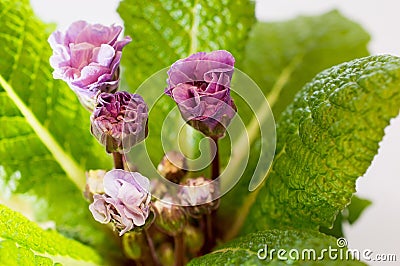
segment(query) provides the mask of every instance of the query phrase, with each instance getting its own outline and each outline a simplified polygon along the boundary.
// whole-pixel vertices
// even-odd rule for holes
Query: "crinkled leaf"
[[[290,21],[266,23],[262,22],[255,24],[248,41],[242,65],[243,69],[259,86],[268,99],[276,119],[280,113],[293,98],[295,94],[306,82],[310,80],[320,71],[331,66],[360,57],[368,55],[367,48],[369,36],[359,25],[347,19],[335,10],[323,15],[312,17],[299,17]],[[234,189],[223,198],[219,212],[221,218],[220,229],[227,232],[229,238],[235,235],[240,228],[248,210],[254,200],[256,193],[249,193],[248,188],[249,182],[255,168],[260,152],[261,144],[258,131],[249,133],[249,139],[252,144],[249,163],[243,176]],[[246,121],[255,120],[250,110],[246,110],[244,105],[236,96],[235,100],[239,110],[239,114]],[[233,213],[237,213],[238,218],[232,227],[232,219]],[[234,142],[233,147],[240,151],[238,144]],[[260,110],[260,115],[265,110]],[[277,142],[281,137],[277,136]],[[228,225],[223,221],[229,221]],[[243,156],[240,152],[238,156]]]
[[[52,265],[51,262],[69,263],[69,265],[98,265],[102,264],[101,256],[92,249],[76,241],[66,238],[55,231],[46,231],[20,214],[10,209],[3,205],[0,205],[0,261],[1,265]]]
[[[326,234],[331,235],[335,237],[344,237],[343,228],[343,224],[346,223],[353,224],[358,219],[368,206],[373,203],[369,200],[360,198],[355,195],[352,196],[351,202],[342,212],[337,215],[332,227],[329,228],[325,227],[320,227],[319,231]]]
[[[31,195],[27,210],[36,212],[36,220],[41,221],[51,220],[55,222],[57,229],[70,236],[92,244],[97,244],[106,239],[88,211],[88,205],[81,194],[85,183],[85,170],[93,168],[110,168],[110,160],[102,148],[90,134],[89,113],[81,106],[73,92],[64,82],[53,79],[49,59],[51,52],[47,39],[50,33],[48,27],[37,19],[31,9],[28,0],[20,1],[0,0],[0,40],[2,47],[0,54],[0,119],[1,123],[0,138],[0,187],[2,200],[11,203],[20,195]]]
[[[188,264],[193,266],[198,265],[277,265],[344,265],[365,265],[365,264],[353,259],[346,260],[346,248],[339,249],[335,238],[315,231],[279,230],[270,230],[250,234],[239,238],[225,244],[209,254],[199,258],[194,259]],[[331,259],[326,251],[330,248],[338,250],[331,255],[337,254],[338,259]],[[281,259],[279,259],[277,254],[279,249],[283,249],[286,253],[280,253]],[[340,251],[343,255],[341,260],[339,256]],[[259,249],[263,249],[260,253]],[[268,255],[265,254],[266,249]],[[261,258],[258,257],[258,252]]]
[[[389,123],[390,119],[398,115],[400,98],[400,58],[386,55],[367,57],[344,63],[321,72],[299,92],[294,101],[282,115],[277,125],[278,142],[275,161],[267,181],[260,191],[255,203],[252,207],[245,223],[244,232],[250,232],[273,226],[281,226],[286,225],[316,228],[320,225],[330,227],[338,213],[348,205],[355,190],[355,182],[358,177],[364,174],[378,150],[379,144],[384,134],[384,129]]]

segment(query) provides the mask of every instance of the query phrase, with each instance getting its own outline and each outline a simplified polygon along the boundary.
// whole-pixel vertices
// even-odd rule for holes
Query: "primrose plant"
[[[185,157],[178,152],[170,151],[182,161],[181,168],[170,162],[166,155],[158,167],[163,176],[181,185],[178,194],[179,204],[170,204],[162,201],[172,196],[166,192],[162,199],[152,199],[151,191],[162,185],[154,182],[151,189],[149,179],[127,165],[125,155],[132,147],[143,141],[148,133],[149,109],[142,96],[119,90],[119,68],[123,47],[133,40],[129,37],[118,39],[123,27],[113,25],[109,27],[98,24],[90,24],[84,21],[76,21],[64,32],[56,31],[48,38],[53,51],[50,62],[54,69],[53,78],[64,80],[75,93],[85,108],[91,112],[91,133],[114,158],[114,169],[108,171],[101,169],[88,171],[85,195],[90,202],[89,208],[95,220],[103,224],[111,224],[120,237],[125,237],[130,234],[144,234],[147,245],[134,241],[137,237],[130,237],[131,241],[124,241],[124,248],[131,251],[133,245],[139,251],[135,253],[125,251],[136,261],[161,265],[153,244],[154,229],[175,239],[175,255],[176,265],[182,265],[188,260],[182,232],[186,224],[190,224],[202,234],[204,239],[197,250],[191,250],[191,256],[208,253],[216,244],[214,230],[213,212],[218,208],[219,181],[211,182],[219,177],[219,156],[217,151],[213,161],[210,176],[186,178]],[[179,59],[169,69],[165,92],[169,96],[176,102],[182,117],[187,123],[216,142],[225,135],[225,131],[236,112],[236,107],[230,93],[230,85],[234,69],[234,58],[228,51],[220,50],[211,52],[198,52],[184,59]],[[151,256],[145,257],[141,249],[147,249]]]
[[[370,37],[359,25],[334,11],[322,15],[268,23],[255,20],[255,1],[208,1],[170,0],[156,1],[122,0],[117,10],[125,26],[92,24],[85,21],[74,22],[65,31],[55,30],[36,17],[28,0],[0,0],[0,122],[0,265],[194,265],[301,265],[306,264],[361,265],[369,259],[355,253],[353,244],[344,239],[342,224],[355,222],[370,201],[356,197],[356,180],[366,172],[378,150],[385,128],[399,112],[400,57],[388,55],[370,56],[367,47]]]

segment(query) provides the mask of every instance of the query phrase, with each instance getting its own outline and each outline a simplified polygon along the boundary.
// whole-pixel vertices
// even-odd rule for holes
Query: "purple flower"
[[[236,107],[230,95],[230,84],[234,69],[234,57],[228,52],[223,50],[219,50],[208,53],[200,52],[192,55],[187,58],[179,60],[172,65],[168,72],[168,86],[165,91],[178,105],[182,116],[190,125],[199,130],[208,136],[217,137],[221,137],[225,134],[225,129],[229,124],[236,112]]]
[[[93,203],[88,206],[95,220],[101,223],[107,224],[105,223],[113,222],[117,230],[120,231],[120,236],[131,230],[136,226],[143,226],[148,218],[150,210],[150,202],[151,196],[149,192],[150,187],[150,183],[147,178],[136,172],[130,172],[118,169],[115,169],[108,172],[104,177],[104,188],[105,194],[95,194]]]
[[[68,83],[71,88],[75,91],[83,105],[88,109],[92,110],[94,105],[95,99],[99,92],[113,92],[117,90],[119,79],[119,65],[123,47],[131,41],[131,37],[124,37],[124,40],[116,41],[123,27],[112,25],[109,27],[98,24],[90,24],[84,21],[77,21],[70,25],[65,33],[58,31],[53,32],[48,40],[53,50],[53,54],[50,58],[50,64],[54,68],[53,77],[57,79],[61,79]]]
[[[141,96],[136,94],[131,94],[124,91],[120,91],[113,94],[111,93],[101,93],[97,99],[97,104],[91,116],[91,131],[98,141],[106,147],[107,152],[121,152],[126,153],[135,145],[145,139],[147,131],[148,107]]]

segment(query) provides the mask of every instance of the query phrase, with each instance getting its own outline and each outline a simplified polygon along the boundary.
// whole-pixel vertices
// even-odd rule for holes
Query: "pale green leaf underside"
[[[54,231],[46,231],[20,214],[0,204],[0,265],[43,265],[53,265],[50,262],[68,263],[70,265],[98,265],[102,263],[102,259],[94,250],[75,241],[67,238]]]
[[[35,211],[37,221],[54,220],[57,230],[91,244],[98,244],[106,238],[100,233],[87,208],[87,204],[82,195],[82,190],[85,183],[85,169],[110,168],[110,160],[102,148],[90,134],[89,114],[80,104],[72,90],[63,82],[53,79],[49,59],[51,52],[47,39],[50,34],[48,27],[37,19],[33,13],[27,0],[21,1],[0,0],[0,41],[3,47],[0,51],[0,118],[0,191],[7,191],[7,194],[2,193],[1,200],[7,201],[10,193],[17,195],[34,195],[29,198],[39,200],[31,204],[30,211]]]
[[[367,46],[369,36],[359,25],[347,19],[336,11],[333,11],[319,16],[307,17],[302,16],[289,21],[277,22],[259,22],[255,24],[250,34],[243,59],[243,70],[254,79],[268,99],[276,119],[279,115],[293,99],[295,94],[305,83],[309,81],[319,72],[334,65],[360,57],[368,55]],[[252,152],[246,172],[232,191],[223,197],[219,211],[221,219],[220,226],[221,230],[227,231],[226,237],[229,239],[236,235],[243,223],[247,213],[255,198],[257,191],[250,193],[248,189],[248,185],[256,164],[261,146],[258,130],[258,122],[249,111],[244,109],[242,104],[235,98],[241,117],[252,117],[247,129]],[[238,141],[232,145],[238,161],[242,160],[244,155],[238,151],[243,149]],[[257,109],[259,117],[265,117],[266,110]],[[232,225],[232,220],[234,216],[238,217]],[[278,135],[277,142],[281,141]]]
[[[365,173],[377,151],[384,133],[384,129],[389,123],[390,119],[398,115],[400,107],[400,58],[392,56],[372,56],[341,64],[324,71],[319,74],[299,92],[294,101],[283,114],[277,125],[278,144],[274,164],[266,183],[260,191],[255,203],[252,207],[245,223],[244,233],[284,225],[316,228],[320,225],[328,227],[332,224],[338,212],[348,205],[355,190],[355,180]]]
[[[322,234],[314,231],[280,230],[270,230],[250,234],[246,236],[237,239],[225,244],[209,254],[191,261],[189,265],[193,266],[198,265],[265,265],[323,265],[364,265],[363,263],[351,259],[346,261],[338,259],[336,260],[330,259],[328,253],[322,253],[322,250],[331,248],[338,249],[337,240],[333,237]],[[278,259],[277,252],[272,253],[272,261],[270,254],[272,249],[278,250],[283,248],[286,252],[281,258],[287,258],[287,260]],[[264,259],[258,259],[258,253],[260,249],[265,249],[267,244],[268,256]],[[312,254],[309,258],[305,250],[311,250],[315,250],[315,260]],[[260,253],[261,258],[266,255],[264,251]],[[298,260],[296,253],[290,250],[298,250]],[[343,254],[346,254],[345,249],[342,249]]]

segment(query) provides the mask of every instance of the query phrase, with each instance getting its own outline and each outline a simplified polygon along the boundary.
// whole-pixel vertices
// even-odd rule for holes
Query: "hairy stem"
[[[143,231],[147,241],[151,256],[151,257],[153,261],[153,265],[158,266],[162,266],[162,265],[159,260],[157,256],[153,241],[152,240],[147,230],[148,229],[144,229]]]
[[[113,155],[114,165],[115,169],[124,169],[123,156],[121,153],[117,152],[113,152],[112,155]]]
[[[219,177],[219,176],[220,167],[219,156],[218,137],[215,137],[211,138],[211,154],[212,154],[216,154],[215,155],[212,162],[211,177],[213,180]],[[215,144],[215,146],[214,146],[212,142],[216,143]],[[214,149],[215,149],[215,153],[214,153]]]
[[[215,245],[216,242],[214,236],[213,231],[213,215],[209,213],[203,215],[201,222],[204,236],[204,243],[202,248],[201,249],[201,254],[203,255],[209,253]]]
[[[183,233],[181,232],[174,236],[174,251],[175,261],[174,266],[183,266],[184,264],[184,260],[185,248],[184,244]]]

